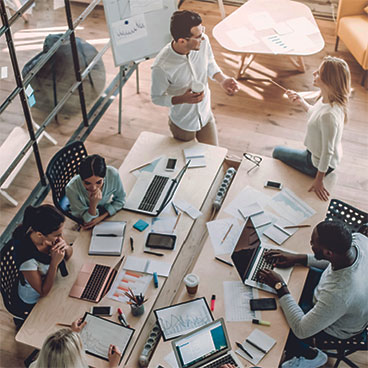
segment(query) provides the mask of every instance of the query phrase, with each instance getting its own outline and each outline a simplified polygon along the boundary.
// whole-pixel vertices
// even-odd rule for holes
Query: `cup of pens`
[[[143,315],[144,311],[144,304],[148,299],[143,296],[142,293],[136,295],[129,287],[129,291],[124,293],[128,298],[129,299],[127,303],[130,305],[133,316],[138,316]]]

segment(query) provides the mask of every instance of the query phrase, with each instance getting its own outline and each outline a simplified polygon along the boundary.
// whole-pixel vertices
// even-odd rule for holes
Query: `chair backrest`
[[[326,215],[326,220],[339,220],[343,221],[349,225],[353,232],[357,232],[363,224],[368,223],[368,214],[352,206],[337,199],[331,199]]]
[[[68,183],[78,172],[80,164],[83,158],[87,157],[87,151],[82,141],[76,141],[67,145],[55,154],[47,166],[46,173],[52,192],[54,205],[63,213],[68,217],[78,223],[82,223],[82,221],[71,214],[62,202],[65,202],[65,188]]]

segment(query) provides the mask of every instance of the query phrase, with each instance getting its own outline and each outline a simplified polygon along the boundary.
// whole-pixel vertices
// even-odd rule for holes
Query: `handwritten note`
[[[116,44],[120,45],[128,43],[142,38],[147,37],[147,29],[144,14],[141,14],[113,23],[111,28],[112,30],[112,36],[114,37]]]

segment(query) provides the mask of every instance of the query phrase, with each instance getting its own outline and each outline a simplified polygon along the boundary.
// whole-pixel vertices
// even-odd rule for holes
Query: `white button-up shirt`
[[[152,66],[152,74],[151,97],[154,104],[170,107],[169,115],[172,122],[180,128],[189,131],[198,131],[212,118],[210,92],[208,85],[208,76],[212,79],[215,74],[221,71],[216,62],[208,38],[205,34],[198,51],[193,50],[187,55],[180,54],[173,50],[171,42],[163,48],[157,56]],[[190,88],[194,80],[202,82],[205,86],[203,100],[197,104],[172,104],[172,97],[182,95]]]

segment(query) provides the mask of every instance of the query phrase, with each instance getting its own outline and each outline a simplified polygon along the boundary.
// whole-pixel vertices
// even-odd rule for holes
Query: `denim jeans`
[[[282,146],[276,146],[273,152],[273,158],[278,159],[285,163],[286,165],[290,166],[303,173],[309,176],[314,177],[316,176],[318,170],[313,164],[311,158],[311,153],[307,150],[302,150],[294,149]],[[329,167],[325,175],[327,175],[335,169]]]

